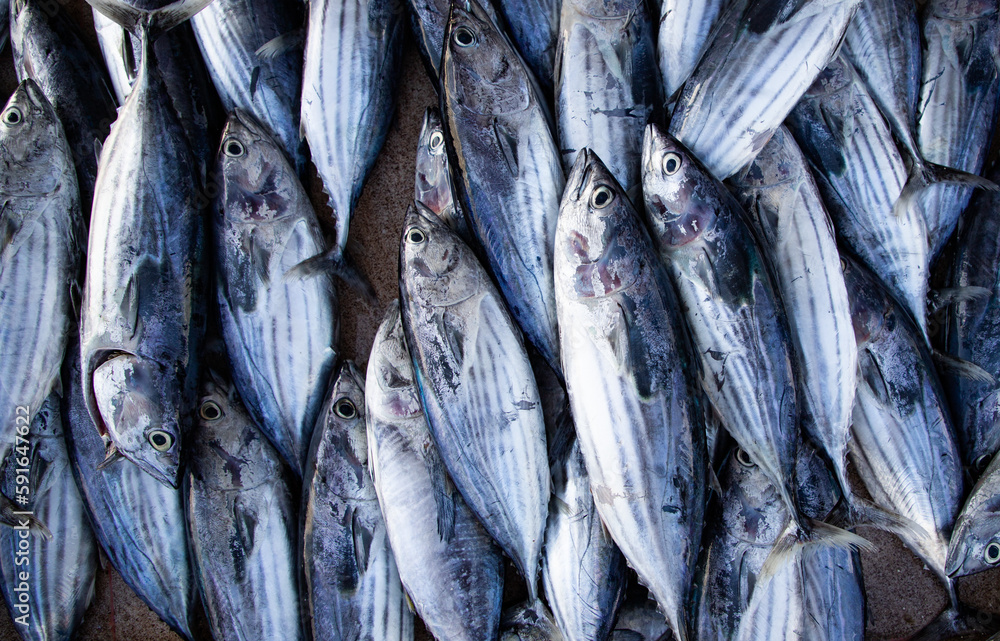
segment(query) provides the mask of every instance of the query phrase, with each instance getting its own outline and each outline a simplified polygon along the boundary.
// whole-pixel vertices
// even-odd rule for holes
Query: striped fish
[[[442,60],[441,97],[445,131],[456,160],[456,175],[461,202],[502,292],[508,308],[526,336],[554,369],[559,369],[558,342],[551,259],[559,200],[565,182],[546,107],[523,61],[476,0],[469,0],[469,9],[453,6]]]
[[[721,180],[727,178],[746,166],[761,149],[818,75],[836,53],[848,25],[860,0],[751,0],[748,5],[734,4],[721,19],[717,34],[681,93],[671,119],[669,131],[697,156],[713,175]]]
[[[687,612],[704,511],[707,467],[704,434],[693,388],[684,374],[690,365],[678,300],[637,213],[609,170],[588,150],[583,150],[569,176],[560,212],[555,254],[557,294],[564,369],[570,402],[597,512],[642,584],[648,587],[678,640],[690,639]]]
[[[57,381],[72,325],[83,231],[76,175],[69,146],[56,113],[38,85],[30,79],[22,81],[0,114],[0,155],[5,169],[0,175],[0,281],[0,441],[0,460],[4,459],[15,441],[17,416],[30,422]]]
[[[53,538],[45,539],[31,535],[25,527],[0,529],[0,571],[3,575],[2,592],[15,626],[24,641],[65,641],[71,638],[93,596],[99,551],[83,502],[72,473],[64,437],[59,395],[54,393],[47,398],[0,473],[3,495],[24,497],[27,501],[18,505],[18,510],[31,512],[50,529]],[[27,581],[20,576],[23,571],[29,573]]]
[[[786,129],[780,127],[743,176],[735,182],[741,201],[764,241],[764,248],[775,268],[777,288],[784,305],[796,358],[802,427],[832,461],[837,480],[851,507],[856,503],[847,476],[847,448],[856,383],[857,349],[851,319],[850,305],[832,226],[803,155]],[[806,554],[798,562],[805,563]]]
[[[503,592],[504,574],[500,548],[494,543],[452,483],[431,436],[421,404],[416,377],[404,337],[398,302],[392,301],[376,334],[368,364],[366,407],[369,463],[401,580],[422,621],[435,638],[454,640],[495,639],[498,635]],[[406,638],[412,638],[412,626]]]
[[[103,551],[127,585],[168,625],[185,639],[194,639],[191,624],[197,604],[197,587],[189,556],[183,496],[181,491],[161,483],[130,462],[120,461],[103,469],[97,469],[105,455],[105,448],[85,404],[79,366],[79,345],[72,344],[63,371],[63,381],[66,392],[63,402],[67,445],[74,473],[96,537]]]
[[[272,53],[267,51],[282,41],[275,40],[298,29],[303,21],[298,3],[276,0],[214,0],[204,10],[192,18],[191,23],[204,60],[226,111],[239,109],[252,114],[268,133],[281,147],[300,173],[304,171],[306,158],[299,134],[299,102],[302,83],[302,49],[298,46]]]
[[[550,491],[544,420],[539,394],[523,342],[500,296],[473,253],[444,223],[418,205],[407,210],[400,247],[400,289],[403,323],[431,435],[456,486],[492,537],[499,543],[526,580],[532,601],[537,595],[537,572],[544,534]]]
[[[238,110],[229,117],[220,146],[217,172],[222,186],[215,204],[214,229],[218,279],[217,290],[223,334],[231,362],[233,378],[248,412],[297,475],[301,476],[310,440],[336,360],[339,323],[337,299],[331,276],[323,271],[297,279],[285,275],[299,263],[326,250],[323,235],[308,196],[278,143],[248,114]]]
[[[994,456],[992,460],[968,496],[957,518],[951,535],[945,569],[949,577],[956,578],[981,572],[997,567],[1000,563],[1000,519],[998,519],[996,498],[1000,491],[1000,457]]]
[[[304,577],[303,596],[307,605],[306,623],[312,639],[410,641],[413,637],[413,615],[407,606],[370,471],[367,438],[364,376],[350,360],[342,363],[332,384],[312,439],[304,477],[301,522]]]
[[[545,96],[550,96],[556,80],[555,73],[560,26],[560,0],[497,0],[497,5],[509,29],[509,33],[523,60],[527,64],[542,90]],[[486,4],[491,0],[485,0],[482,4]]]
[[[439,110],[430,106],[425,112],[423,124],[419,135],[416,158],[414,200],[426,207],[440,218],[468,243],[472,237],[465,215],[458,202],[446,148],[443,127]]]
[[[161,482],[176,487],[179,477],[181,434],[196,393],[198,351],[203,330],[202,257],[204,231],[199,178],[190,145],[158,69],[151,61],[151,38],[186,19],[204,5],[207,0],[180,0],[150,12],[132,8],[121,0],[92,0],[93,5],[126,25],[138,25],[145,47],[138,79],[102,150],[96,187],[81,318],[81,360],[86,401],[95,425],[108,445],[108,461],[123,455]]]
[[[336,243],[329,253],[334,260],[342,260],[347,241],[349,223],[365,180],[383,144],[394,109],[396,78],[400,64],[403,7],[398,0],[309,0],[300,115],[302,132],[309,145],[312,160],[322,181],[335,222]]]
[[[221,374],[209,368],[201,388],[197,425],[192,432],[185,482],[185,494],[191,551],[212,636],[216,641],[281,639],[292,641],[305,639],[299,610],[296,500],[291,489],[292,477],[275,449],[264,438],[242,406],[234,386]]]
[[[961,460],[943,395],[927,346],[907,312],[898,307],[873,275],[853,260],[845,259],[845,280],[851,300],[853,322],[859,350],[859,372],[849,456],[876,504],[913,521],[918,527],[900,534],[901,538],[943,581],[954,601],[954,587],[945,570],[948,538],[961,504],[963,485]]]
[[[897,148],[890,129],[852,65],[841,55],[828,65],[789,116],[786,123],[810,162],[839,236],[856,256],[882,280],[896,299],[902,302],[921,326],[925,327],[929,256],[927,234],[922,211],[917,207],[894,208],[907,180],[906,163]]]
[[[557,128],[564,170],[571,169],[580,150],[586,147],[599,156],[634,202],[641,202],[641,182],[640,167],[643,130],[662,103],[652,19],[645,0],[563,0],[561,16],[556,97]]]
[[[731,0],[700,0],[696,2],[681,0],[663,0],[660,6],[658,38],[658,62],[662,80],[663,92],[668,101],[673,99],[691,75],[711,42],[711,31],[717,20],[729,4]]]
[[[129,55],[127,62],[124,55],[124,51],[135,52],[131,40],[126,45],[125,38],[129,38],[129,34],[125,29],[96,9],[92,7],[92,16],[97,37],[116,98],[119,105],[123,104],[131,90],[137,68],[134,55]]]

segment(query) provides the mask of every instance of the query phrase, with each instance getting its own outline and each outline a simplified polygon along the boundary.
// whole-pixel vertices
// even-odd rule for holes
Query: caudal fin
[[[293,281],[309,278],[324,273],[328,273],[338,278],[358,293],[369,306],[376,307],[378,302],[377,295],[370,281],[352,259],[336,246],[327,251],[307,259],[287,271],[284,276],[284,281]]]
[[[144,30],[151,42],[160,35],[184,22],[208,5],[213,0],[177,0],[160,8],[152,10],[139,9],[122,0],[87,0],[90,5],[131,33],[138,35]]]
[[[991,191],[1000,191],[1000,185],[980,176],[964,171],[924,161],[925,162],[914,162],[906,183],[892,210],[898,216],[912,205],[918,194],[927,187],[933,184],[952,184],[984,189]]]
[[[875,546],[865,538],[841,528],[824,522],[802,517],[808,530],[791,520],[773,547],[762,567],[760,577],[765,578],[771,576],[799,550],[807,547],[819,545],[845,549],[857,548],[868,551],[874,550]]]

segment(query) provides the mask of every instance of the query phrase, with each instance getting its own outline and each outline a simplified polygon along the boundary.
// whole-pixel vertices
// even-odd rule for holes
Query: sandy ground
[[[398,246],[404,212],[413,192],[413,176],[416,145],[425,107],[438,103],[436,95],[420,63],[414,44],[407,40],[397,115],[383,150],[364,191],[351,228],[352,247],[362,268],[371,278],[379,296],[378,307],[365,306],[351,291],[341,291],[342,354],[364,366],[378,323],[388,302],[398,295]],[[892,535],[865,529],[859,532],[877,545],[877,551],[863,554],[864,581],[868,598],[868,638],[873,640],[894,639],[914,633],[946,606],[945,593],[931,573]],[[161,641],[179,639],[124,583],[110,566],[98,573],[94,598],[77,637],[82,640]],[[960,582],[960,593],[969,604],[1000,616],[1000,575],[995,571]],[[95,54],[99,55],[88,9],[82,0],[70,0],[67,5],[79,19]],[[0,57],[0,92],[9,97],[16,85],[9,48]],[[314,173],[310,186],[328,234],[333,230]],[[17,633],[5,609],[0,607],[0,641],[18,639]],[[507,602],[511,604],[524,596],[523,582],[509,571]],[[211,638],[202,616],[196,628],[199,640]],[[418,639],[429,639],[427,633],[418,625]]]

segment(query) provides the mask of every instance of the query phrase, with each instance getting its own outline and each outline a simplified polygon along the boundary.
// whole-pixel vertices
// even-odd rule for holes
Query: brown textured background
[[[405,208],[412,197],[416,145],[425,107],[437,104],[437,96],[424,71],[412,40],[407,36],[397,113],[381,154],[368,181],[351,226],[351,248],[364,271],[369,275],[379,295],[379,308],[367,307],[352,292],[341,290],[342,348],[344,356],[364,365],[385,305],[397,295],[398,245]],[[868,638],[880,641],[908,636],[932,619],[946,604],[946,595],[930,571],[892,535],[865,528],[859,532],[877,546],[877,551],[862,554],[865,585],[868,597]],[[95,594],[77,637],[82,641],[171,641],[180,640],[127,586],[109,565],[98,573]],[[1000,616],[1000,569],[959,581],[960,593],[967,604]],[[65,5],[78,20],[94,55],[101,60],[89,8],[83,0],[66,0]],[[9,46],[0,56],[0,90],[5,98],[17,87]],[[13,641],[19,638],[6,608],[0,608],[0,641]],[[509,570],[506,602],[512,602],[524,596],[523,583]],[[317,204],[324,202],[314,173],[308,186]],[[211,639],[202,616],[194,628],[199,639]],[[328,210],[322,205],[317,208],[328,235],[332,234]],[[418,623],[417,639],[430,638]]]

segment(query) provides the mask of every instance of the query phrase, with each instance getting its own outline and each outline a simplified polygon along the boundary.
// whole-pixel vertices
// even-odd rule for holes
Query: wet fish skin
[[[945,567],[945,571],[952,579],[988,570],[997,566],[1000,561],[1000,516],[997,512],[996,497],[1000,490],[1000,457],[995,456],[975,485],[967,498],[956,520],[951,535]]]
[[[930,255],[925,222],[920,207],[894,208],[907,180],[907,169],[890,129],[851,63],[839,54],[819,76],[785,121],[809,160],[839,237],[862,262],[880,278],[897,300],[902,302],[921,326],[925,326]]]
[[[59,395],[53,391],[42,405],[2,472],[2,491],[5,496],[19,496],[18,487],[27,489],[27,503],[19,504],[18,509],[31,512],[51,530],[52,539],[30,536],[27,554],[17,548],[27,531],[23,529],[0,528],[0,570],[3,576],[2,590],[10,613],[22,638],[26,641],[66,641],[72,637],[93,596],[99,551],[80,493],[73,477],[64,437]],[[29,572],[27,612],[16,590],[25,583],[17,579],[24,569]],[[18,484],[18,468],[28,467],[28,485]]]
[[[39,0],[10,0],[11,43],[18,80],[32,77],[52,104],[66,132],[77,173],[81,208],[88,220],[94,196],[98,164],[95,152],[95,141],[104,142],[117,115],[109,79],[100,61],[94,58],[84,43],[76,23],[64,12],[60,3],[44,3]]]
[[[658,641],[671,638],[669,628],[663,617],[656,608],[655,601],[645,599],[641,601],[636,600],[626,602],[619,611],[614,629],[609,637],[612,641]]]
[[[554,622],[552,615],[540,600],[533,603],[526,602],[513,607],[504,612],[500,637],[500,641],[562,641],[564,637]]]
[[[507,24],[510,37],[524,61],[529,67],[533,76],[537,81],[544,95],[550,96],[556,81],[555,73],[560,25],[560,8],[562,3],[558,0],[497,0],[497,5]]]
[[[434,107],[429,107],[425,112],[423,124],[419,135],[416,162],[414,200],[424,205],[446,223],[466,242],[471,242],[472,236],[465,215],[458,201],[448,157],[440,111]]]
[[[468,11],[456,5],[451,13],[442,60],[441,95],[444,125],[453,158],[460,201],[513,317],[527,337],[554,369],[559,370],[558,339],[551,257],[560,197],[563,191],[564,179],[547,109],[524,63],[476,0],[470,0]],[[463,47],[458,40],[471,33],[473,44]]]
[[[285,638],[294,641],[306,638],[301,624],[296,545],[297,524],[296,501],[290,486],[292,480],[289,470],[243,408],[234,386],[222,373],[209,369],[202,383],[198,412],[199,420],[191,435],[185,481],[185,493],[191,552],[213,638],[220,641]]]
[[[746,5],[736,3],[721,17],[717,34],[681,93],[671,119],[669,132],[685,144],[718,179],[724,180],[746,166],[760,150],[837,51],[860,0],[814,0],[809,2],[752,0]]]
[[[367,438],[364,375],[351,360],[341,364],[332,382],[312,440],[304,478],[301,520],[303,537],[304,597],[308,605],[307,626],[312,639],[413,639],[413,617],[407,606],[370,471]]]
[[[301,128],[334,215],[336,238],[335,253],[342,256],[347,243],[349,223],[366,178],[382,147],[395,106],[395,86],[400,64],[403,8],[399,0],[319,0],[309,3],[300,112]]]
[[[704,436],[694,390],[685,376],[689,361],[679,305],[665,271],[636,212],[611,173],[593,152],[584,150],[570,174],[561,207],[555,252],[557,293],[564,368],[571,405],[597,511],[615,542],[654,596],[678,640],[688,639],[687,606],[703,521],[707,467]]]
[[[69,335],[73,331],[72,316],[78,290],[78,271],[84,230],[71,151],[56,113],[36,82],[29,79],[20,83],[0,114],[0,198],[4,204],[0,217],[0,334],[0,424],[0,459],[5,458],[16,438],[15,427],[18,415],[30,422],[58,381]]]
[[[527,582],[530,598],[536,598],[538,564],[544,537],[550,490],[544,421],[539,393],[523,341],[499,294],[469,248],[444,223],[418,205],[407,210],[400,247],[400,289],[403,322],[431,435],[456,486],[486,529],[510,557]]]
[[[453,485],[432,437],[421,404],[416,376],[406,345],[398,301],[394,301],[387,310],[373,344],[366,379],[366,413],[369,463],[402,581],[418,613],[432,634],[438,639],[494,639],[499,631],[504,576],[501,552]]]
[[[557,128],[564,170],[570,171],[581,148],[588,147],[602,159],[633,201],[641,200],[641,145],[644,126],[658,115],[662,101],[652,20],[645,0],[565,0],[562,4],[559,32],[558,77],[556,91]]]
[[[336,363],[339,326],[337,294],[330,275],[322,271],[299,279],[285,276],[301,262],[325,251],[326,246],[319,223],[306,192],[278,143],[248,114],[237,109],[230,118],[223,133],[217,164],[222,189],[215,203],[213,222],[218,277],[217,290],[223,334],[230,357],[234,381],[251,416],[299,477],[305,461],[311,435],[325,398],[326,388]]]
[[[729,0],[704,0],[696,2],[687,2],[679,0],[663,0],[660,6],[658,36],[658,59],[664,95],[668,101],[673,99],[693,72],[710,43],[713,26],[729,4]]]
[[[301,9],[298,4],[269,0],[214,0],[207,7],[192,18],[191,23],[205,62],[226,111],[231,112],[238,108],[251,114],[279,144],[300,174],[304,171],[306,158],[299,134],[299,110],[302,81],[302,47],[297,46],[276,55],[257,51],[277,38],[299,29],[302,23]]]

